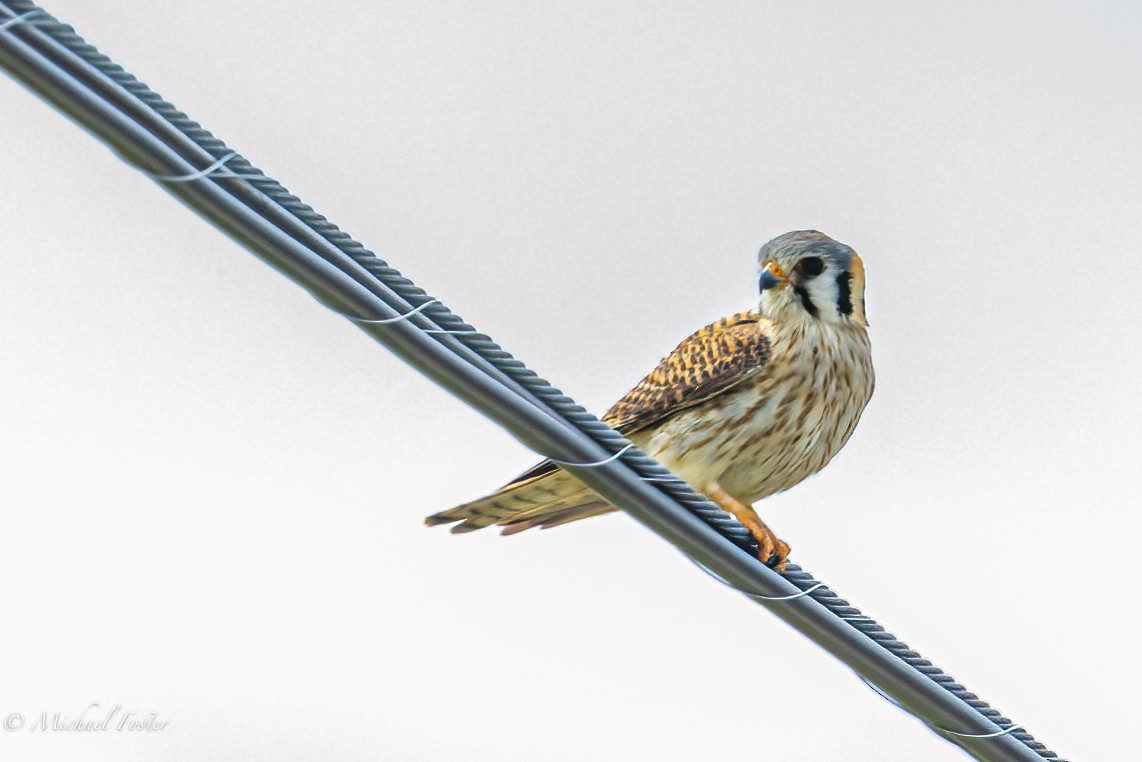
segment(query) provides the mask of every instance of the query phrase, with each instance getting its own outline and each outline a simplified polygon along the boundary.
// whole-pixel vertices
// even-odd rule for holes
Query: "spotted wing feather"
[[[759,315],[755,312],[743,312],[708,325],[687,338],[650,373],[605,413],[602,420],[623,433],[628,435],[652,425],[682,410],[692,407],[734,387],[766,364],[770,355],[770,343],[759,329]]]
[[[699,404],[731,389],[764,367],[770,356],[770,344],[759,329],[759,315],[755,312],[743,312],[708,325],[686,338],[645,377],[604,414],[602,420],[626,435],[648,428],[681,411]],[[549,527],[615,510],[612,506],[572,476],[548,460],[541,462],[493,494],[430,516],[425,520],[429,526],[457,522],[452,532],[466,532],[494,524],[504,526],[504,534],[512,534],[534,526]]]

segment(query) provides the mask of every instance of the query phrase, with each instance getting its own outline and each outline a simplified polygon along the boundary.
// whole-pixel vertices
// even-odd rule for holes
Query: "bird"
[[[759,248],[758,307],[715,321],[690,335],[602,416],[602,420],[746,526],[759,543],[759,560],[778,570],[784,570],[791,548],[762,521],[752,504],[792,487],[821,470],[847,443],[872,395],[875,383],[865,305],[865,270],[862,258],[850,247],[814,230],[796,230],[776,237]],[[618,510],[572,475],[546,459],[489,495],[427,516],[426,525],[453,524],[451,532],[464,533],[497,524],[507,536],[535,527],[548,528]]]

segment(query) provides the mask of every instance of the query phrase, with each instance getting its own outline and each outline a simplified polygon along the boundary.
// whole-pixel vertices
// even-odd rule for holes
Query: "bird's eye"
[[[797,264],[796,268],[799,273],[807,277],[814,277],[820,274],[824,268],[824,261],[819,257],[812,256],[804,258]]]

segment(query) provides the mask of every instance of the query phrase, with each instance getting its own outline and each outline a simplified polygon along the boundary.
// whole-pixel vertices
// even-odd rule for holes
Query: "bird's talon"
[[[759,556],[763,563],[780,572],[785,570],[788,556],[791,550],[788,544],[772,535],[772,533],[767,533],[765,540],[758,538],[760,543]]]

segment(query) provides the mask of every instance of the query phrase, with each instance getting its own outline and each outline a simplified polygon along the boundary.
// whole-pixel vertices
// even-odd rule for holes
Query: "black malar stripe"
[[[845,271],[840,273],[837,277],[838,293],[838,309],[841,314],[846,315],[851,315],[853,311],[852,294],[852,272]]]
[[[795,294],[802,304],[805,310],[815,319],[818,315],[818,309],[812,301],[808,292],[804,287],[798,285],[793,288]]]

